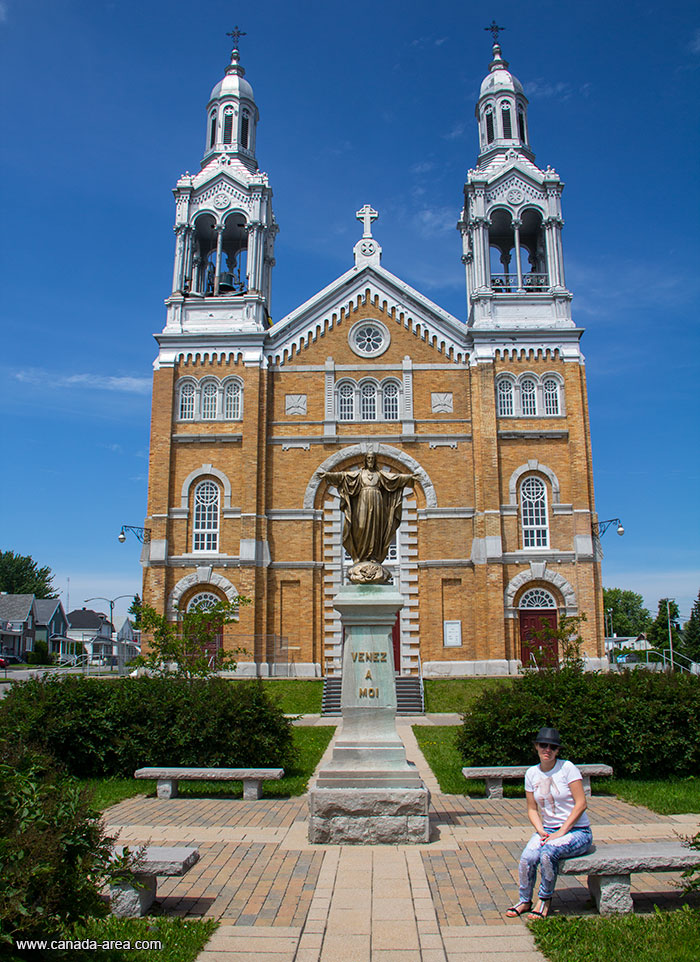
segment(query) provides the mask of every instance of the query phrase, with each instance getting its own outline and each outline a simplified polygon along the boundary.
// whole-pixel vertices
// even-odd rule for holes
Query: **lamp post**
[[[97,596],[85,599],[85,603],[97,600],[104,600],[110,605],[110,624],[111,630],[114,630],[113,617],[113,613],[115,602],[120,599],[132,597],[130,594],[124,594],[111,599],[101,596]],[[124,666],[123,647],[117,638],[118,672],[120,676],[124,674]]]
[[[666,598],[667,612],[667,616],[668,630],[670,654],[670,660],[671,670],[674,671],[674,662],[673,641],[671,624],[670,607],[670,599]]]
[[[151,529],[149,528],[127,525],[122,525],[118,537],[118,541],[123,544],[127,539],[127,532],[133,533],[141,543],[145,544],[150,543],[151,537]]]

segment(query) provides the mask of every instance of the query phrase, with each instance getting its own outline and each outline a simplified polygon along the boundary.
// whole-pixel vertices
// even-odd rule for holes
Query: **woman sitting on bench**
[[[556,880],[559,860],[586,854],[592,843],[592,834],[586,810],[587,804],[580,771],[570,761],[557,758],[561,744],[557,729],[544,727],[538,733],[534,744],[540,763],[528,769],[525,778],[528,817],[535,831],[522,853],[519,865],[519,902],[506,911],[507,917],[516,917],[527,913],[529,919],[545,918],[548,914]],[[532,899],[538,864],[541,875],[537,907],[532,909]]]

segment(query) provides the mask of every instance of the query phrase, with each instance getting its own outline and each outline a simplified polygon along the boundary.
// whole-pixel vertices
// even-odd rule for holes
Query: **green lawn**
[[[139,960],[158,960],[162,962],[193,962],[220,923],[215,920],[186,920],[174,917],[152,916],[130,919],[109,916],[103,919],[90,919],[59,938],[75,940],[94,940],[99,946],[106,941],[136,942],[145,940],[161,942],[163,948],[139,949],[118,948],[91,950],[69,950],[68,955],[55,954],[55,958],[86,959],[98,959],[102,962],[129,962]],[[47,953],[46,959],[54,958],[54,953]]]
[[[644,806],[660,814],[700,813],[700,777],[690,776],[686,778],[669,778],[665,780],[639,781],[624,779],[598,780],[597,784],[600,794],[613,794],[632,804]]]
[[[538,949],[552,962],[696,962],[700,957],[700,910],[686,906],[673,912],[657,912],[652,915],[634,915],[618,917],[557,917],[531,923]]]
[[[468,678],[424,679],[425,705],[425,711],[433,713],[461,713],[467,710],[483,692],[504,685],[512,684],[517,678]]]
[[[286,714],[320,714],[322,701],[323,679],[264,679],[263,684],[268,693],[272,695],[275,700]]]
[[[305,792],[310,778],[318,764],[335,730],[334,726],[297,727],[292,728],[297,757],[293,766],[287,768],[283,780],[263,782],[263,797],[287,797],[300,795]],[[96,808],[103,810],[126,798],[141,794],[155,794],[156,781],[127,778],[111,778],[107,779],[91,779],[85,781],[94,792],[94,803]],[[179,783],[179,793],[181,797],[242,797],[242,782],[219,782],[193,781]]]

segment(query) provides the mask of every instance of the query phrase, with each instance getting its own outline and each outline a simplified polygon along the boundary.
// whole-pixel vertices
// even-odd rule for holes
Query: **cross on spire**
[[[491,32],[494,40],[494,43],[498,43],[498,34],[507,28],[499,26],[496,22],[494,18],[491,24],[483,29],[488,32]]]
[[[373,209],[370,205],[366,204],[356,213],[356,219],[363,221],[363,238],[367,238],[372,237],[372,230],[371,226],[373,221],[377,219],[379,215],[377,211]]]
[[[240,37],[247,35],[246,31],[240,31],[237,24],[232,31],[225,34],[233,39],[233,49],[238,51]]]

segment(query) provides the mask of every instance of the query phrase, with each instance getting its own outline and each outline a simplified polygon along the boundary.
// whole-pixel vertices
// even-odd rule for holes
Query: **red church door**
[[[554,631],[557,626],[557,615],[556,610],[525,610],[521,609],[519,613],[521,652],[521,659],[523,667],[529,667],[542,666],[551,667],[558,664],[558,655],[556,639],[539,640],[534,637],[534,633],[540,631],[547,623]]]
[[[394,664],[395,674],[401,674],[401,646],[400,642],[401,638],[400,633],[400,617],[397,612],[396,620],[392,629],[392,639]]]

